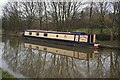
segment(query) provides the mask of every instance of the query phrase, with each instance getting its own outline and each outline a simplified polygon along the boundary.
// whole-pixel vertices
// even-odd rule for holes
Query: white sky
[[[6,2],[7,4],[8,0],[0,0],[0,18],[2,14],[2,6],[5,5]]]
[[[5,4],[8,0],[0,0],[0,6]]]
[[[95,2],[105,1],[110,2],[116,2],[120,0],[49,0],[52,1],[67,1],[65,2],[72,1],[79,1],[92,2],[92,1]],[[3,5],[5,5],[8,1],[12,2],[21,1],[32,1],[30,0],[0,0],[0,18],[2,14],[2,9]],[[32,0],[35,1],[50,1],[48,0]]]

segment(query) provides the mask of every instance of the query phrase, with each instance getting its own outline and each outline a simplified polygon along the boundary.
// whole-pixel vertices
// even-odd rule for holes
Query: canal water
[[[7,36],[3,35],[2,37],[2,41],[0,41],[0,67],[1,67],[5,70],[6,70],[18,78],[120,78],[120,52],[119,50],[105,49],[96,49],[85,47],[78,47],[80,48],[75,47],[60,45],[56,44],[52,44],[44,42],[42,42],[36,43],[28,41],[24,41],[20,38]]]

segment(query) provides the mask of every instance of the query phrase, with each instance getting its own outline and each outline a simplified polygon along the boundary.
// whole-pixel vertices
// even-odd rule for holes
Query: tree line
[[[46,30],[65,31],[73,31],[77,29],[84,28],[88,30],[88,33],[94,33],[93,29],[99,29],[100,34],[102,34],[104,33],[103,29],[107,29],[111,38],[112,41],[114,37],[114,36],[118,36],[119,34],[120,8],[120,1],[118,2],[91,2],[87,3],[79,2],[34,2],[30,1],[32,2],[9,2],[5,5],[4,6],[2,10],[3,11],[2,24],[2,28],[7,32],[19,32],[23,31],[27,29],[39,29]]]

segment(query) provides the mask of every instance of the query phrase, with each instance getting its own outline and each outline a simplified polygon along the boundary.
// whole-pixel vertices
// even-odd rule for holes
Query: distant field
[[[72,31],[79,32],[84,32],[89,33],[90,32],[90,28],[89,30],[86,28],[82,28],[78,29]],[[94,30],[93,28],[92,33],[99,34],[100,33],[100,29],[98,28],[95,29]],[[109,31],[107,29],[103,29],[103,33],[105,34],[109,34]]]

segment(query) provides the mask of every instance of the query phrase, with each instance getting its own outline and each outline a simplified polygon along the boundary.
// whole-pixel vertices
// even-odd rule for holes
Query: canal
[[[80,48],[75,47],[60,45],[56,44],[52,44],[40,41],[39,44],[33,42],[25,41],[24,41],[20,38],[16,37],[4,36],[6,35],[2,36],[2,41],[0,41],[0,67],[1,67],[5,70],[6,70],[18,78],[120,78],[120,50],[104,49],[105,48],[100,49],[96,49],[85,47],[78,47]]]

